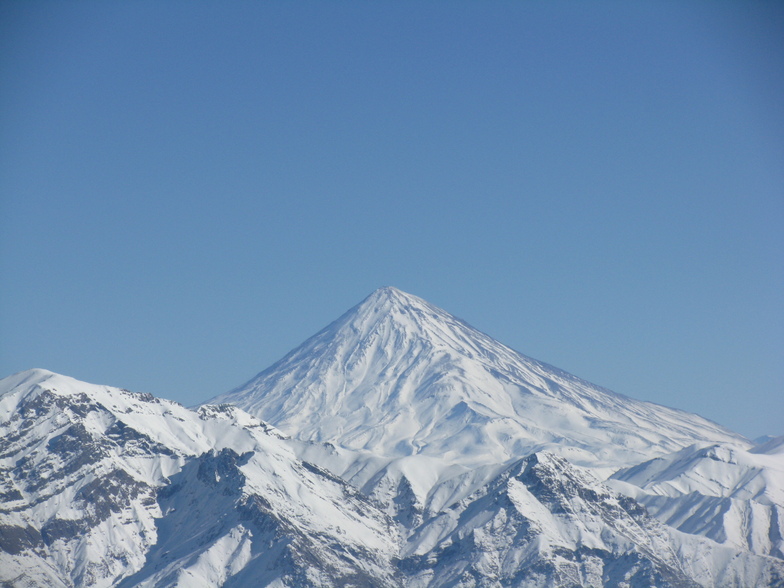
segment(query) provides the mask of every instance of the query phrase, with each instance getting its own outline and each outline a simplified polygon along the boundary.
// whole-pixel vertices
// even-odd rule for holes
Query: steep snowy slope
[[[424,300],[389,287],[381,289],[245,385],[210,401],[232,403],[301,440],[323,441],[392,458],[422,453],[469,466],[504,461],[544,449],[562,454],[573,463],[616,468],[680,449],[697,441],[730,442],[750,445],[746,439],[694,414],[620,396],[517,353]]]
[[[186,586],[219,586],[236,578],[254,585],[302,586],[308,583],[336,587],[371,578],[376,585],[394,585],[397,540],[389,519],[350,486],[315,467],[299,461],[276,430],[233,407],[205,406],[194,412],[172,402],[109,387],[88,384],[42,370],[30,370],[0,381],[0,581],[11,585],[62,586],[112,586],[134,573],[125,585]]]
[[[748,451],[741,447],[724,444],[698,444],[617,472],[607,484],[633,497],[646,506],[650,512],[665,523],[686,532],[703,535],[730,546],[784,559],[784,436]]]

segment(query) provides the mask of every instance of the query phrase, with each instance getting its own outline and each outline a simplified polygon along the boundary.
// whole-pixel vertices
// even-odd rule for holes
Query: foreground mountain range
[[[693,586],[784,586],[784,436],[758,445],[699,416],[617,395],[513,351],[425,301],[392,288],[382,288],[245,385],[194,409],[148,395],[81,382],[43,370],[29,370],[0,381],[0,585],[5,586]]]

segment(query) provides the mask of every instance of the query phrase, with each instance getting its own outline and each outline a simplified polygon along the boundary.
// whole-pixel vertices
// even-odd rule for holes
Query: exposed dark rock
[[[128,453],[133,455],[154,454],[173,456],[177,455],[173,451],[164,445],[155,441],[146,435],[129,426],[121,420],[116,420],[105,432],[106,437],[114,442],[121,447]]]
[[[235,495],[240,493],[245,483],[245,476],[240,472],[239,467],[245,464],[251,456],[250,452],[240,455],[230,448],[225,448],[218,452],[208,452],[199,457],[199,463],[197,476],[199,480],[206,484],[220,489],[224,495]]]
[[[92,513],[93,524],[100,522],[108,518],[112,512],[119,512],[124,508],[129,505],[131,501],[143,493],[151,490],[147,485],[135,480],[126,472],[118,469],[83,486],[75,495],[75,499],[84,503],[86,510]]]
[[[34,527],[30,526],[25,527],[0,524],[0,551],[8,553],[12,555],[16,555],[27,549],[40,547],[42,543],[42,536]]]
[[[90,526],[90,519],[75,519],[75,520],[55,518],[50,519],[42,528],[41,533],[43,540],[46,545],[50,545],[60,539],[70,539],[80,535],[89,530]]]

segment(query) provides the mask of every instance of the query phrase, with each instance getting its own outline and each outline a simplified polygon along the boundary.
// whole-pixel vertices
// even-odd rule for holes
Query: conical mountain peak
[[[394,287],[386,286],[376,290],[356,306],[347,312],[344,316],[351,315],[358,317],[369,317],[382,318],[386,315],[394,316],[404,314],[408,310],[418,308],[420,309],[432,306],[422,299],[402,291]]]
[[[434,315],[449,316],[446,312],[423,299],[393,287],[387,286],[376,290],[355,307],[348,311],[346,315],[364,316],[382,318],[387,314],[391,318],[398,317],[412,311]]]
[[[402,337],[408,339],[431,339],[433,344],[440,339],[454,339],[454,335],[445,337],[445,332],[456,329],[472,329],[445,311],[416,296],[407,293],[393,287],[384,287],[376,290],[365,299],[316,336],[320,338],[327,330],[333,339],[351,339],[394,335],[398,340]]]
[[[302,440],[334,443],[352,449],[369,450],[380,456],[395,457],[422,453],[465,464],[504,460],[548,448],[565,452],[576,463],[633,463],[643,456],[675,450],[699,440],[742,442],[740,437],[701,417],[620,396],[518,353],[430,303],[392,287],[379,288],[351,310],[244,385],[211,401],[232,403]]]
[[[369,295],[366,299],[381,303],[387,301],[394,303],[395,302],[400,302],[412,299],[421,300],[393,286],[385,286],[377,289]]]

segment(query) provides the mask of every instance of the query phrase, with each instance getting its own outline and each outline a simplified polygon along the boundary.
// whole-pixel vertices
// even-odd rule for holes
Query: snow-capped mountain
[[[425,301],[392,288],[383,288],[244,386],[193,410],[149,395],[81,382],[43,370],[31,370],[0,380],[0,585],[18,587],[364,586],[383,587],[553,586],[704,587],[784,586],[782,535],[784,444],[779,437],[758,445],[699,416],[620,396],[517,353]]]
[[[390,458],[421,454],[470,466],[504,461],[544,450],[562,454],[573,463],[617,467],[636,463],[702,441],[752,445],[745,438],[696,415],[615,394],[514,351],[444,311],[412,295],[389,287],[380,289],[248,383],[209,402],[234,404],[300,440],[325,442]]]
[[[288,432],[298,455],[346,479],[386,508],[386,512],[406,529],[409,544],[435,526],[439,528],[490,487],[508,464],[524,456],[557,454],[604,477],[617,470],[696,445],[729,444],[743,451],[753,446],[747,439],[693,414],[621,396],[511,350],[444,311],[416,297],[392,288],[382,288],[248,383],[212,401],[233,403]],[[709,542],[667,528],[667,544],[682,557],[665,565],[687,570],[682,577],[703,586],[705,577],[733,585],[749,573],[759,581],[767,564],[752,563],[738,555],[750,549],[758,555],[777,555],[771,548],[751,549],[749,542],[726,542],[720,533],[707,534],[677,526],[727,545],[731,551]],[[705,510],[704,526],[723,529],[722,512]],[[617,488],[629,496],[648,496],[632,483]],[[729,553],[746,562],[737,569],[725,564]],[[556,575],[530,582],[556,583]],[[431,560],[438,545],[430,545],[427,557]],[[649,570],[665,564],[648,562]],[[663,518],[664,510],[654,509],[653,513]]]
[[[613,492],[560,457],[543,451],[505,465],[489,465],[446,475],[441,470],[426,509],[419,510],[406,477],[388,496],[398,515],[395,524],[383,511],[388,508],[312,464],[298,460],[292,448],[303,446],[233,406],[209,404],[193,411],[172,402],[109,387],[88,384],[41,370],[32,370],[0,381],[1,429],[2,502],[0,506],[0,582],[7,586],[156,586],[279,586],[567,586],[592,584],[640,586],[775,586],[784,580],[784,561],[757,555],[672,529],[651,518],[636,500]],[[415,479],[428,470],[413,471],[409,462],[406,475]]]
[[[30,370],[0,381],[0,497],[0,582],[5,586],[216,586],[224,585],[341,586],[367,579],[380,585],[394,585],[397,538],[391,520],[352,487],[311,465],[299,461],[278,431],[233,407],[205,406],[193,411],[169,401],[104,386],[96,386],[41,370]]]

